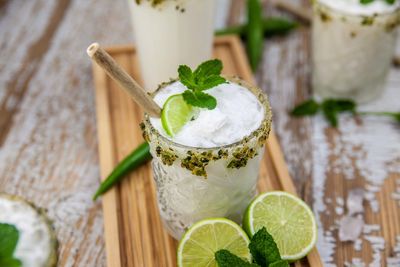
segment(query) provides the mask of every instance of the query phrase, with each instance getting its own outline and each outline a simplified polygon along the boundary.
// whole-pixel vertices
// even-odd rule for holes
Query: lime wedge
[[[238,256],[249,261],[252,259],[248,247],[250,241],[246,233],[235,222],[222,218],[214,218],[200,221],[193,225],[183,236],[179,244],[177,255],[177,259],[178,267],[219,267],[215,259],[215,253],[221,249],[225,249]]]
[[[255,199],[248,207],[245,214],[243,224],[245,231],[251,236],[255,234],[261,227],[266,227],[267,231],[272,235],[279,249],[282,259],[289,260],[297,260],[302,258],[308,254],[315,245],[317,238],[317,227],[314,216],[307,204],[300,199],[288,193],[279,191],[263,193]]]
[[[187,104],[184,100],[181,94],[173,95],[168,98],[164,104],[161,115],[162,126],[168,135],[173,136],[180,131],[183,126],[192,118],[193,114],[193,110],[192,106]]]

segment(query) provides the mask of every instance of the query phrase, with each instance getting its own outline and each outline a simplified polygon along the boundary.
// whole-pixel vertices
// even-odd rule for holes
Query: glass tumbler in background
[[[267,97],[257,87],[252,87],[241,80],[236,78],[230,78],[229,80],[247,88],[255,95],[263,107],[263,119],[258,129],[238,142],[219,147],[207,148],[192,147],[178,144],[162,135],[152,124],[150,119],[146,114],[142,128],[144,136],[150,146],[150,151],[153,157],[152,164],[157,193],[159,211],[165,227],[174,238],[179,239],[188,227],[201,219],[213,217],[226,217],[240,223],[246,207],[255,196],[260,164],[264,150],[264,146],[271,128],[271,111]],[[169,84],[163,84],[155,93],[162,89]]]
[[[399,22],[399,10],[396,6],[389,12],[370,15],[347,13],[333,8],[324,3],[328,1],[315,0],[312,32],[313,58],[313,87],[315,92],[325,98],[349,98],[361,103],[373,100],[383,92],[386,78],[394,56],[397,33],[396,29]]]
[[[138,55],[145,87],[149,91],[155,90],[160,83],[176,76],[176,70],[179,65],[184,64],[193,68],[205,61],[211,58],[214,32],[214,16],[217,1],[213,0],[128,0],[131,15]]]

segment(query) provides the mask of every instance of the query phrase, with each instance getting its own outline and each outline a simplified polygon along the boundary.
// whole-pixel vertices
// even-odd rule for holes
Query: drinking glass
[[[350,98],[360,103],[372,100],[379,96],[384,90],[386,78],[394,56],[397,33],[396,29],[399,22],[399,9],[389,13],[375,14],[371,16],[352,14],[348,14],[330,7],[320,1],[316,0],[314,4],[314,11],[312,27],[313,87],[318,94],[325,98]]]
[[[211,58],[214,32],[214,16],[216,4],[216,0],[182,0],[178,1],[168,0],[161,1],[151,0],[128,0],[135,37],[141,72],[145,87],[148,91],[153,91],[161,82],[169,80],[171,77],[175,77],[178,66],[184,64],[194,68],[203,62]]]
[[[263,156],[264,146],[271,128],[271,111],[267,96],[259,89],[237,78],[227,78],[232,82],[240,85],[246,88],[256,96],[263,108],[264,117],[259,128],[239,141],[227,145],[209,148],[192,147],[176,143],[164,136],[153,126],[147,114],[142,125],[143,134],[150,146],[150,151],[153,157],[152,164],[157,191],[158,204],[161,217],[167,230],[174,238],[179,239],[188,227],[198,220],[213,217],[226,217],[240,223],[245,209],[256,194],[256,187],[258,179],[260,162]],[[165,83],[154,94],[169,84]]]

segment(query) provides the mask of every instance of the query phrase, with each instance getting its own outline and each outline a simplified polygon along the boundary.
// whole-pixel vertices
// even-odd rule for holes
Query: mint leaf
[[[19,240],[19,232],[15,226],[8,224],[6,224],[0,223],[0,266],[14,267],[14,266],[18,267],[21,266],[21,262],[18,260],[13,258],[13,255]]]
[[[15,226],[8,224],[6,224],[0,223],[0,257],[1,259],[6,258],[10,258],[13,254],[18,242],[19,237],[19,233]]]
[[[182,84],[183,84],[190,90],[187,90],[183,93],[184,99],[190,105],[199,107],[203,108],[214,109],[217,104],[216,100],[213,96],[200,92],[205,90],[210,89],[218,85],[226,82],[226,79],[220,76],[222,69],[222,62],[217,59],[212,60],[200,64],[194,72],[186,65],[182,65],[178,67],[179,78]]]
[[[185,101],[190,105],[208,109],[212,110],[216,107],[217,103],[216,99],[212,96],[208,94],[198,91],[193,91],[187,90],[182,94]]]
[[[360,3],[366,5],[364,4],[368,4],[374,2],[374,0],[360,0]]]
[[[215,258],[217,262],[219,267],[258,267],[260,266],[256,264],[252,264],[226,250],[222,249],[224,250],[220,250],[215,253]]]
[[[339,112],[344,112],[348,111],[354,113],[355,113],[355,111],[356,105],[354,101],[346,99],[327,99],[321,104],[323,105],[327,103],[328,103],[333,107]]]
[[[281,260],[280,253],[278,248],[272,236],[268,232],[265,227],[261,228],[252,238],[249,247],[250,251],[256,263],[262,266],[266,266],[277,261]]]
[[[276,261],[268,265],[270,266],[267,267],[288,267],[290,266],[288,262],[289,261],[283,260],[280,260]]]
[[[290,113],[293,116],[299,117],[300,116],[310,116],[314,115],[319,111],[320,107],[320,106],[315,100],[311,99],[300,104],[293,109]]]
[[[185,65],[180,65],[178,69],[179,79],[183,85],[184,84],[187,88],[194,90],[195,89],[197,85],[195,80],[194,75],[189,67]]]
[[[222,70],[223,66],[221,61],[217,59],[212,59],[214,60],[209,60],[204,62],[198,66],[194,73],[195,76],[198,77],[206,77],[212,75],[220,75]]]
[[[351,112],[354,114],[357,112],[355,111],[356,105],[354,101],[345,99],[328,99],[323,101],[322,106],[323,113],[325,117],[329,122],[331,126],[336,127],[338,126],[338,113],[343,112]]]
[[[11,258],[3,258],[5,259],[0,258],[0,266],[3,267],[21,267],[22,265],[21,261],[17,259]]]
[[[394,113],[391,115],[399,124],[400,122],[400,112],[398,113]]]
[[[329,102],[325,102],[322,106],[322,108],[324,116],[328,122],[329,122],[332,127],[337,127],[338,125],[338,120],[337,115],[338,117],[338,110],[337,112],[336,107],[333,103]]]
[[[206,78],[200,83],[198,83],[198,87],[196,89],[201,91],[209,89],[214,87],[218,85],[226,82],[226,79],[218,75],[211,75]]]

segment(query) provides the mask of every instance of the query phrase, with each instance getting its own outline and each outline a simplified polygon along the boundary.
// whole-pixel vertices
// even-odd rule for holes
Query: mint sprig
[[[222,83],[226,83],[226,79],[220,76],[223,66],[221,61],[217,59],[213,59],[205,62],[198,66],[194,72],[188,66],[184,65],[179,66],[178,70],[180,82],[185,85],[188,89],[182,95],[186,103],[190,105],[202,108],[206,108],[211,110],[215,108],[217,104],[216,99],[212,96],[204,92],[204,91],[212,88]]]
[[[224,250],[220,250],[215,253],[215,258],[217,262],[219,267],[257,267],[260,265],[250,263],[247,261],[233,254],[230,251],[222,249]]]
[[[227,250],[220,250],[214,254],[219,267],[255,267],[259,266],[266,267],[289,267],[288,261],[281,259],[280,253],[278,248],[272,236],[268,232],[264,226],[252,237],[249,245],[250,253],[252,254],[254,263],[250,263],[243,259],[233,254]]]
[[[273,263],[281,260],[280,253],[276,244],[273,238],[267,231],[265,227],[261,228],[252,238],[249,247],[250,251],[253,256],[254,260],[261,266],[268,266]]]
[[[0,266],[14,267],[18,267],[22,266],[22,264],[20,260],[14,258],[13,255],[19,240],[19,232],[14,225],[0,223]]]
[[[368,115],[383,116],[390,117],[398,123],[400,123],[400,112],[357,112],[357,104],[353,100],[347,99],[326,99],[320,103],[317,102],[313,99],[309,99],[297,105],[294,109],[290,111],[290,114],[295,117],[312,116],[316,115],[321,110],[326,119],[332,127],[338,127],[338,117],[340,113],[350,112],[354,115]]]
[[[366,5],[371,3],[375,1],[376,0],[360,0],[360,3]],[[395,0],[384,0],[385,2],[391,5],[395,3],[397,1]]]

